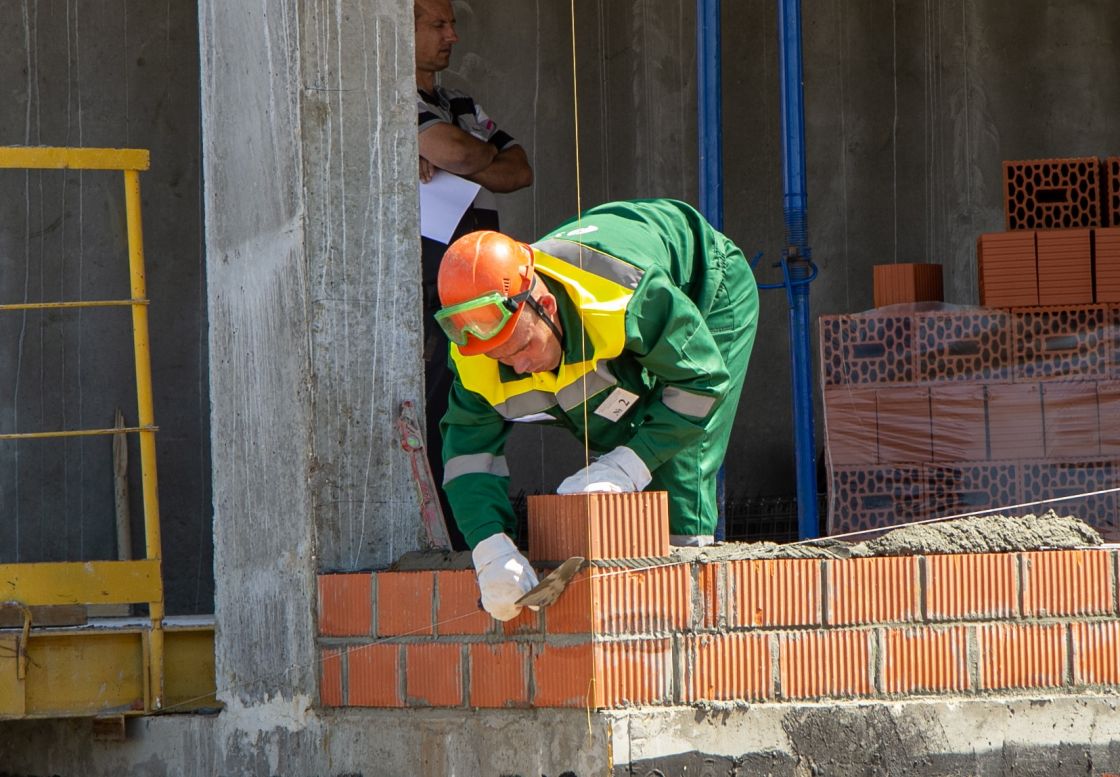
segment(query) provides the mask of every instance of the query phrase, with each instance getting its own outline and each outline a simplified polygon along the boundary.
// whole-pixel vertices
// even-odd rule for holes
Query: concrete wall
[[[199,191],[198,26],[193,4],[120,1],[69,0],[61,2],[6,3],[0,18],[0,74],[6,98],[0,116],[0,145],[139,147],[151,150],[151,170],[141,175],[157,435],[167,608],[171,613],[211,612],[213,597],[207,348]],[[127,298],[129,293],[122,176],[110,172],[0,171],[0,303]],[[127,308],[60,311],[0,312],[0,434],[111,427],[117,406],[133,426],[137,418],[130,320]],[[0,442],[0,562],[116,559],[111,438],[93,437],[64,441]],[[130,444],[134,550],[143,553],[137,441]]]

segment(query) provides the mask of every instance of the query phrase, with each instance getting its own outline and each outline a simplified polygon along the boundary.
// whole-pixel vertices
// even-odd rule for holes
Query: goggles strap
[[[551,318],[536,299],[530,296],[525,299],[526,303],[543,322],[547,325],[554,335],[563,348],[563,342],[561,334]]]

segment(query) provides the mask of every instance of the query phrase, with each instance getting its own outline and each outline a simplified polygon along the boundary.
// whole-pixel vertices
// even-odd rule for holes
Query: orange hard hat
[[[445,252],[438,271],[437,286],[441,304],[445,311],[450,308],[471,308],[466,303],[497,294],[513,307],[511,299],[520,296],[516,308],[497,333],[483,339],[475,336],[469,323],[460,322],[462,329],[470,334],[464,335],[465,344],[459,344],[459,351],[466,356],[481,354],[499,346],[512,335],[524,307],[524,298],[533,285],[534,255],[530,247],[498,232],[492,231],[476,231],[462,237],[452,243]],[[491,306],[477,308],[478,312],[482,316]],[[470,316],[469,310],[455,316]]]

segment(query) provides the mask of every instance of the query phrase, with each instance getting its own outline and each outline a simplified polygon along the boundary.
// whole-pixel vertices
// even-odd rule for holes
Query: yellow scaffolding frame
[[[124,306],[131,307],[137,395],[138,426],[125,429],[90,429],[0,435],[0,441],[117,434],[123,432],[139,434],[141,475],[147,558],[129,561],[103,561],[0,564],[4,600],[19,605],[25,614],[22,641],[16,637],[17,679],[26,677],[31,605],[147,603],[151,622],[143,652],[148,659],[144,687],[144,711],[157,711],[164,707],[164,604],[161,565],[161,547],[155,447],[155,433],[148,320],[148,307],[143,250],[139,172],[150,169],[149,150],[125,149],[42,147],[0,147],[0,169],[63,169],[120,171],[124,180],[131,297],[127,300],[33,303],[0,305],[0,311],[69,308]]]

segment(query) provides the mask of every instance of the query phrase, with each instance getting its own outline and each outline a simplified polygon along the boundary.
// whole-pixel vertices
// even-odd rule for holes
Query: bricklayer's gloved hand
[[[501,621],[507,621],[516,617],[522,609],[515,601],[538,584],[537,576],[528,561],[519,551],[511,539],[504,532],[491,536],[479,543],[471,553],[478,580],[483,608],[494,618]]]
[[[557,494],[597,493],[597,492],[624,493],[642,491],[651,481],[651,474],[643,461],[631,448],[620,446],[605,454],[589,465],[564,480],[557,489]]]

